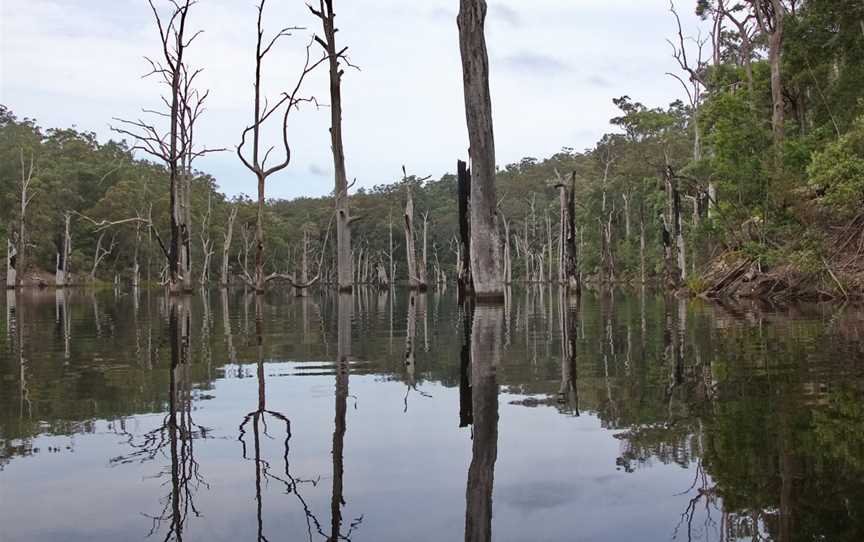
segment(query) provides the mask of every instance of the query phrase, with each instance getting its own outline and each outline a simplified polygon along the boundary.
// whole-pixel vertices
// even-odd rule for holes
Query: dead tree
[[[229,213],[226,231],[223,235],[223,249],[221,267],[220,285],[223,287],[227,287],[230,283],[229,273],[230,255],[230,250],[232,242],[234,226],[239,209],[237,205],[233,205]]]
[[[19,189],[19,202],[16,246],[12,251],[11,242],[7,241],[9,245],[7,249],[7,289],[22,285],[27,268],[26,254],[27,244],[27,210],[35,194],[30,192],[35,169],[35,156],[31,153],[28,166],[25,162],[24,150],[22,147],[19,151],[21,178]]]
[[[414,231],[413,217],[414,209],[411,187],[405,167],[403,165],[403,180],[406,190],[406,201],[404,215],[404,225],[406,248],[406,260],[409,285],[411,289],[425,290],[427,286],[425,274],[425,269],[418,268],[415,250]]]
[[[569,185],[556,170],[558,180],[560,215],[560,243],[561,251],[559,255],[559,282],[566,287],[568,291],[578,295],[581,291],[581,283],[578,268],[578,261],[575,220],[575,182],[576,176],[575,172],[571,174]]]
[[[423,231],[422,235],[423,239],[422,250],[422,257],[419,272],[420,276],[424,283],[429,282],[427,281],[428,267],[428,211],[423,213],[422,217],[423,219]]]
[[[107,248],[103,247],[103,243],[107,230],[103,229],[100,233],[97,241],[93,264],[90,275],[91,282],[95,282],[97,270],[106,257],[110,255],[115,249],[117,244],[116,239],[116,233],[113,235]]]
[[[702,37],[701,33],[695,37],[684,37],[681,21],[673,3],[670,1],[670,11],[674,16],[677,27],[677,43],[667,40],[672,48],[673,55],[681,70],[686,75],[686,79],[667,71],[667,75],[674,78],[680,83],[686,94],[692,111],[690,122],[693,128],[693,160],[697,162],[702,159],[702,131],[699,118],[703,101],[703,93],[707,86],[706,75],[709,62],[703,56],[707,39]],[[713,205],[716,189],[713,182],[709,181],[707,192],[709,196],[709,210]],[[693,43],[696,48],[696,58],[688,57],[687,46],[688,41]],[[700,193],[697,197],[702,198],[700,189]]]
[[[314,97],[300,97],[300,91],[303,83],[308,75],[326,60],[328,56],[323,56],[313,61],[311,57],[311,42],[306,46],[305,63],[293,89],[283,93],[281,98],[271,106],[263,95],[261,85],[263,60],[280,38],[290,36],[292,30],[298,30],[298,27],[283,28],[271,38],[265,42],[262,23],[263,13],[266,0],[262,0],[258,7],[253,106],[253,122],[243,130],[240,142],[236,149],[237,154],[243,164],[255,176],[257,183],[257,216],[255,234],[256,243],[255,262],[255,273],[250,285],[260,294],[264,292],[268,278],[265,274],[264,266],[265,238],[264,240],[265,198],[265,188],[268,177],[286,168],[291,161],[291,149],[288,137],[288,123],[290,113],[298,108],[301,103],[308,102],[317,103]],[[268,168],[267,161],[275,147],[264,150],[261,140],[263,124],[275,113],[282,109],[282,145],[284,149],[284,159]],[[250,134],[252,139],[251,157],[247,158],[243,152]]]
[[[667,286],[671,288],[678,288],[686,277],[686,264],[685,247],[681,223],[681,199],[678,187],[678,180],[672,167],[667,165],[664,170],[664,179],[667,195],[667,208],[663,220],[664,229],[663,238]]]
[[[202,287],[206,286],[209,282],[210,268],[210,263],[214,252],[213,245],[213,241],[210,236],[210,223],[212,211],[211,193],[208,193],[208,204],[206,213],[202,221],[200,237],[203,257],[202,268],[199,282]]]
[[[135,290],[140,286],[140,275],[139,252],[141,237],[141,222],[136,222],[135,227],[135,247],[133,251],[132,285]]]
[[[354,220],[350,215],[348,204],[348,184],[345,163],[342,129],[341,79],[344,72],[340,66],[340,61],[344,61],[346,65],[353,67],[346,55],[347,47],[338,50],[336,42],[335,14],[333,8],[333,0],[319,0],[317,10],[310,4],[308,9],[322,21],[324,38],[315,35],[315,40],[322,46],[329,64],[331,127],[331,147],[334,160],[336,225],[338,286],[340,290],[350,292],[352,288],[351,277],[351,224]]]
[[[503,246],[504,270],[504,280],[506,286],[512,284],[512,260],[510,244],[510,227],[508,222],[504,213],[499,211],[504,229],[504,242]]]
[[[68,211],[64,215],[64,228],[58,235],[56,242],[56,260],[55,285],[59,288],[65,287],[67,283],[69,271],[69,258],[71,254],[71,235],[70,231],[71,215]]]
[[[489,73],[488,56],[484,31],[487,5],[485,0],[460,0],[460,11],[457,19],[463,71],[464,94],[471,163],[471,240],[470,260],[474,294],[478,297],[496,298],[503,296],[503,275],[497,219],[497,199],[495,177],[496,170],[491,97],[489,87]]]
[[[184,270],[181,266],[185,217],[182,207],[183,195],[183,159],[191,151],[183,146],[185,139],[182,134],[181,117],[185,116],[186,107],[183,103],[183,76],[188,73],[184,57],[186,50],[202,31],[195,32],[190,38],[186,36],[188,13],[195,0],[175,0],[171,3],[173,7],[167,20],[159,14],[152,0],[148,0],[156,22],[162,47],[162,59],[157,61],[147,59],[152,69],[147,75],[157,75],[168,86],[170,97],[161,99],[169,108],[169,112],[143,111],[168,119],[170,126],[168,133],[164,134],[154,125],[140,119],[135,121],[114,119],[129,128],[111,127],[114,131],[134,138],[137,142],[131,149],[142,151],[162,161],[168,169],[170,185],[170,242],[167,254],[168,273],[167,282],[169,293],[176,294],[181,293]]]

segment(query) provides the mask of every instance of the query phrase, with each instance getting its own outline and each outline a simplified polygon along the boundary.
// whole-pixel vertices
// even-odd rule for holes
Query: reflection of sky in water
[[[614,309],[589,295],[584,301],[577,332],[579,417],[557,401],[562,376],[559,313],[550,298],[514,295],[498,377],[498,452],[494,470],[493,539],[499,541],[598,541],[671,540],[697,489],[693,489],[702,446],[712,452],[703,485],[718,491],[707,518],[704,499],[698,502],[691,533],[696,540],[719,540],[724,491],[733,492],[740,503],[749,489],[723,484],[710,469],[723,467],[726,482],[742,484],[760,470],[777,466],[778,427],[800,415],[830,403],[828,394],[844,380],[861,381],[860,368],[837,359],[856,359],[849,341],[825,341],[819,315],[745,323],[748,318],[692,306],[684,332],[682,381],[670,388],[672,351],[661,300],[650,298],[643,314],[639,299],[622,295]],[[25,339],[26,401],[22,401],[16,344],[6,335],[0,345],[0,437],[15,450],[0,474],[0,541],[144,540],[171,496],[169,449],[149,461],[117,464],[144,435],[164,422],[168,395],[168,346],[159,299],[142,300],[136,318],[130,298],[76,296],[69,304],[71,343],[69,356],[52,297],[19,302],[19,316]],[[464,539],[467,476],[472,457],[472,427],[459,428],[461,315],[451,297],[429,295],[418,307],[415,376],[404,369],[406,295],[400,294],[391,327],[389,302],[376,295],[355,299],[353,350],[344,445],[343,534],[354,521],[353,541],[447,541]],[[233,294],[227,324],[217,294],[207,310],[194,299],[191,376],[193,422],[207,429],[206,438],[192,440],[202,479],[191,491],[196,511],[189,512],[182,540],[251,540],[257,532],[255,462],[243,458],[238,429],[245,416],[259,407],[254,327],[246,318],[255,311]],[[266,362],[266,409],[291,419],[290,474],[300,481],[298,493],[327,533],[330,525],[335,382],[332,364],[336,351],[334,300],[306,305],[287,296],[270,295],[265,310],[265,360],[301,359],[305,362]],[[307,519],[299,499],[275,478],[264,478],[261,485],[262,532],[270,540],[307,540]],[[260,434],[260,453],[274,475],[283,475],[284,422],[265,414],[267,434]],[[862,490],[841,464],[827,456],[820,460],[853,481],[827,495],[808,494],[832,511]],[[767,495],[758,496],[771,514],[778,511],[781,471],[759,477]],[[777,532],[777,517],[762,517],[759,530]],[[743,431],[742,442],[731,441],[723,423]],[[246,455],[252,455],[252,428],[245,426]],[[163,522],[150,539],[162,540],[167,528]],[[699,360],[714,361],[706,373]],[[756,447],[744,439],[765,439]],[[632,472],[621,465],[626,455]],[[787,372],[805,366],[803,374]]]
[[[496,540],[549,540],[580,539],[627,540],[634,533],[654,533],[659,540],[667,537],[674,526],[674,513],[686,504],[686,499],[673,496],[688,487],[692,476],[678,467],[665,467],[628,474],[615,470],[619,444],[593,417],[566,418],[551,408],[530,409],[507,405],[508,396],[501,397],[499,454],[495,472],[494,525]],[[471,458],[470,429],[458,429],[458,390],[428,384],[422,389],[433,397],[411,396],[408,412],[403,414],[404,385],[365,376],[351,378],[349,403],[345,455],[345,519],[364,517],[355,540],[455,540],[463,537],[466,472]],[[14,461],[3,473],[4,533],[8,540],[139,540],[145,537],[152,521],[141,514],[156,514],[170,489],[153,476],[171,462],[161,455],[155,462],[108,466],[109,459],[128,452],[124,437],[113,433],[102,420],[93,434],[35,439],[40,454]],[[255,530],[254,464],[242,460],[237,428],[245,413],[256,408],[257,379],[217,379],[210,400],[195,403],[194,422],[212,429],[211,439],[195,442],[195,454],[210,490],[202,487],[195,498],[203,517],[191,519],[184,540],[247,540]],[[332,389],[332,377],[267,377],[267,407],[292,419],[291,473],[302,478],[322,478],[317,486],[303,486],[304,496],[324,524],[329,522],[333,398],[322,390]],[[271,481],[264,495],[264,530],[270,540],[290,540],[305,534],[305,518],[295,499]],[[273,439],[262,438],[263,456],[278,465],[283,427],[274,420],[267,424]],[[126,429],[141,435],[162,422],[159,414],[127,419]],[[292,373],[292,364],[267,364],[267,375]],[[52,454],[41,451],[50,446],[64,447],[72,441],[74,450]]]

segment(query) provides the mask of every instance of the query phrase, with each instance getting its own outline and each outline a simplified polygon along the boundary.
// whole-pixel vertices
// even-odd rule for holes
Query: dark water
[[[1,542],[167,540],[316,540],[397,541],[864,540],[864,369],[861,338],[862,312],[830,305],[778,309],[714,306],[635,293],[586,294],[578,304],[561,300],[554,289],[515,290],[505,306],[460,307],[453,295],[361,292],[352,297],[320,293],[303,300],[275,291],[259,301],[241,292],[214,292],[171,304],[158,293],[27,292],[6,298],[0,336],[0,538]]]

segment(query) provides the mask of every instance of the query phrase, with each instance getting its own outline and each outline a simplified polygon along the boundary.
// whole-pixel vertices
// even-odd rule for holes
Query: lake
[[[635,291],[587,292],[577,301],[561,295],[555,287],[512,289],[503,305],[460,305],[453,290],[418,294],[361,289],[352,296],[319,289],[305,299],[277,289],[260,298],[240,291],[210,291],[171,301],[156,291],[27,291],[6,294],[0,324],[0,538],[3,542],[169,540],[204,541],[264,540],[445,541],[864,540],[864,311],[829,304],[786,307],[712,304]]]

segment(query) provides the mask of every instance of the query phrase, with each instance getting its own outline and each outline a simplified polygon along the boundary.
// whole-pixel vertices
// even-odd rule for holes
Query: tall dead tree
[[[404,215],[404,225],[406,249],[406,260],[409,285],[413,289],[425,290],[427,286],[424,266],[418,266],[415,248],[414,229],[413,217],[414,209],[411,185],[404,166],[403,167],[403,181],[406,191],[406,201]]]
[[[352,291],[351,232],[350,228],[353,220],[348,205],[348,184],[345,163],[342,127],[341,80],[344,70],[339,66],[342,60],[346,65],[352,66],[346,55],[347,47],[338,50],[336,42],[335,14],[333,8],[333,0],[319,0],[317,9],[308,4],[311,12],[322,21],[324,39],[316,35],[315,40],[324,48],[329,65],[331,125],[331,146],[334,160],[336,225],[338,286],[341,291]]]
[[[326,55],[315,60],[311,58],[311,42],[306,46],[305,63],[293,89],[282,93],[282,97],[274,104],[269,104],[261,89],[262,69],[264,59],[279,39],[290,35],[297,27],[285,27],[268,40],[264,40],[262,21],[264,8],[266,0],[262,0],[258,7],[253,106],[253,122],[243,130],[240,143],[237,147],[236,152],[241,161],[255,176],[257,183],[257,215],[255,235],[255,273],[251,281],[256,293],[263,293],[269,278],[265,274],[264,266],[265,238],[264,240],[265,196],[266,181],[269,177],[287,167],[292,157],[288,136],[288,124],[290,112],[299,108],[300,103],[307,102],[317,103],[314,97],[301,97],[300,92],[303,82],[310,73],[327,59]],[[284,159],[268,168],[267,161],[275,147],[271,146],[265,150],[261,140],[263,124],[275,113],[282,109],[282,145],[284,149]],[[244,156],[244,148],[251,133],[251,157]],[[350,274],[350,252],[349,254],[349,276]]]
[[[497,216],[497,199],[495,177],[496,170],[491,97],[489,86],[489,63],[484,30],[487,7],[486,0],[460,0],[460,9],[457,20],[463,71],[464,95],[471,162],[471,244],[470,259],[474,294],[478,297],[503,297],[503,274]]]
[[[12,241],[7,240],[7,288],[14,288],[22,284],[26,270],[27,238],[27,210],[35,194],[31,192],[31,186],[34,179],[35,165],[35,156],[31,153],[28,166],[23,147],[19,151],[21,177],[18,193],[19,204],[17,220],[17,236],[14,240],[14,249]]]
[[[210,263],[214,253],[213,246],[213,241],[210,236],[210,222],[212,211],[211,193],[208,193],[208,205],[206,213],[202,222],[200,236],[202,247],[203,260],[200,278],[200,284],[202,287],[208,285],[210,278]]]
[[[664,179],[667,195],[667,208],[666,213],[663,217],[663,224],[664,228],[663,237],[667,286],[671,288],[678,288],[686,277],[686,264],[685,247],[681,223],[681,199],[678,187],[678,180],[672,167],[667,165],[664,170]]]
[[[171,9],[166,16],[161,15],[152,0],[148,0],[155,19],[162,47],[160,60],[147,59],[152,70],[144,76],[157,76],[168,89],[169,96],[161,98],[169,111],[143,110],[169,121],[168,133],[164,133],[157,126],[140,119],[134,121],[121,119],[114,119],[126,128],[111,127],[118,133],[132,137],[136,142],[130,150],[139,150],[160,160],[168,169],[169,185],[170,240],[168,247],[160,244],[167,261],[167,273],[166,282],[170,295],[180,294],[184,289],[191,290],[191,252],[190,229],[191,213],[187,202],[190,193],[186,181],[194,158],[219,149],[207,149],[195,150],[192,145],[192,127],[199,114],[203,111],[203,101],[207,95],[194,90],[193,82],[201,70],[190,71],[185,58],[186,50],[203,31],[194,32],[191,37],[187,36],[187,21],[189,12],[196,0],[170,0]],[[147,222],[153,232],[152,220]]]
[[[223,249],[221,267],[220,286],[227,287],[230,282],[229,274],[230,252],[233,236],[233,230],[239,208],[237,205],[233,205],[229,213],[226,231],[223,235]]]

